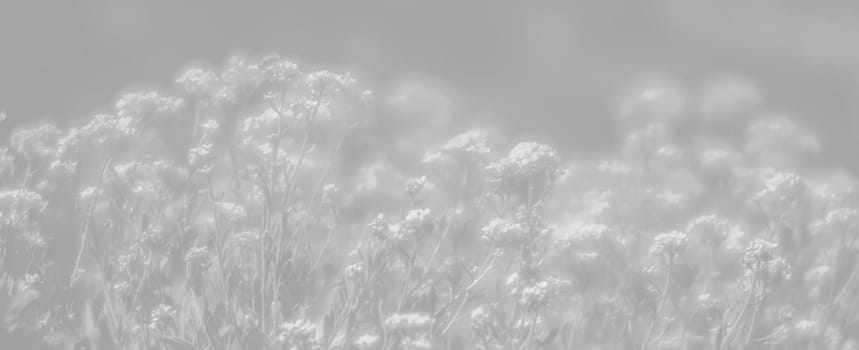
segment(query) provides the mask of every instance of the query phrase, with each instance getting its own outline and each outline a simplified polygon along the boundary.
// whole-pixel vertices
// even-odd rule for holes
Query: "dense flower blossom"
[[[490,149],[487,145],[488,132],[481,129],[473,129],[452,138],[442,147],[442,150],[454,156],[469,157],[477,158],[489,153]]]
[[[379,336],[374,334],[364,334],[356,339],[352,344],[359,350],[368,350],[377,349],[379,341]]]
[[[413,178],[407,179],[405,192],[411,197],[416,197],[424,188],[428,186],[427,180],[426,176],[422,176],[418,178]]]
[[[120,96],[110,110],[66,131],[48,124],[14,130],[0,152],[0,287],[9,303],[1,332],[31,332],[66,345],[84,344],[133,349],[158,347],[199,348],[210,346],[314,350],[331,349],[474,349],[659,348],[663,349],[744,348],[851,348],[856,284],[855,259],[859,228],[859,183],[849,171],[801,161],[816,148],[804,127],[759,119],[749,130],[746,149],[705,119],[676,124],[667,114],[681,113],[673,87],[645,84],[625,110],[642,120],[623,124],[624,149],[560,164],[559,149],[537,142],[514,143],[507,154],[495,155],[487,130],[473,129],[449,138],[435,133],[453,127],[448,121],[422,120],[419,131],[387,130],[389,114],[409,112],[412,121],[433,115],[456,116],[456,105],[446,98],[428,97],[416,108],[403,106],[414,99],[375,110],[350,76],[327,71],[301,72],[295,63],[274,54],[260,58],[236,54],[218,72],[196,66],[176,78],[181,98],[146,90]],[[699,105],[698,114],[747,113]],[[394,150],[387,133],[419,148]],[[382,119],[354,127],[352,122],[378,111]],[[695,96],[701,104],[737,97]],[[705,133],[707,140],[681,137],[680,132]],[[175,117],[175,125],[152,118],[160,115]],[[53,298],[58,290],[72,298]]]
[[[123,95],[115,102],[115,108],[119,116],[141,117],[148,113],[162,114],[167,113],[174,113],[180,111],[184,105],[184,101],[178,98],[163,95],[153,91],[140,91],[142,92],[128,93]]]
[[[673,257],[684,252],[686,249],[688,243],[688,239],[686,233],[674,230],[669,232],[659,234],[655,237],[650,249],[650,253],[654,255],[664,255],[669,257]]]
[[[414,209],[407,212],[404,219],[391,227],[391,231],[393,231],[393,238],[399,241],[403,241],[412,239],[419,238],[419,235],[432,229],[431,210],[426,208],[422,209]]]
[[[203,267],[207,266],[210,260],[209,252],[208,248],[204,247],[191,247],[187,252],[184,257],[185,263],[191,266],[198,267]]]
[[[761,239],[755,239],[747,245],[742,261],[744,265],[751,273],[758,274],[762,279],[777,282],[790,279],[792,271],[791,266],[783,259],[776,255],[777,244]]]
[[[733,229],[728,221],[717,215],[713,214],[708,214],[693,218],[686,227],[686,232],[699,237],[703,240],[714,244],[718,244],[724,241]]]
[[[560,160],[555,150],[551,147],[547,145],[533,142],[522,142],[513,147],[505,158],[489,165],[488,170],[495,172],[499,177],[524,178],[528,178],[539,175],[548,175],[552,177],[556,176],[560,167]]]
[[[192,67],[181,73],[175,80],[176,84],[183,88],[186,93],[196,96],[204,96],[214,91],[220,82],[220,79],[214,71],[200,67]]]
[[[424,331],[429,329],[435,321],[430,315],[421,313],[397,313],[399,314],[394,314],[388,317],[384,320],[384,325],[387,330],[406,333]]]
[[[151,331],[156,332],[163,331],[167,327],[169,327],[173,325],[174,320],[177,315],[177,310],[172,306],[165,304],[159,304],[152,310],[148,326]]]
[[[36,192],[27,189],[21,190],[15,189],[17,190],[6,190],[0,191],[0,209],[8,215],[11,211],[23,212],[32,209],[41,208],[44,204],[44,200],[40,194]]]
[[[277,84],[285,84],[294,82],[301,76],[301,72],[299,69],[297,64],[282,58],[277,55],[269,55],[262,58],[259,66],[268,81]]]
[[[323,93],[330,93],[328,94],[338,93],[354,84],[355,80],[349,75],[343,75],[329,71],[323,70],[308,73],[305,79],[305,82],[314,96]]]
[[[12,133],[9,137],[10,144],[14,150],[20,154],[30,158],[42,158],[53,155],[55,148],[62,133],[57,127],[49,124],[44,124],[36,127],[26,129],[22,129]]]
[[[213,151],[214,145],[211,143],[202,143],[197,146],[190,149],[188,153],[188,162],[191,168],[196,170],[204,174],[210,173],[213,169],[215,157],[214,150]]]
[[[99,147],[111,147],[133,135],[137,132],[137,120],[129,116],[123,116],[104,114],[98,114],[92,118],[91,122],[79,129],[80,135],[82,139],[90,142]]]
[[[321,349],[321,345],[316,335],[317,329],[317,325],[305,320],[297,320],[286,322],[280,325],[277,340],[280,345],[285,349],[290,350],[312,350]]]
[[[501,247],[518,244],[524,241],[527,230],[523,224],[504,219],[494,219],[482,228],[482,239],[490,243],[494,246]]]

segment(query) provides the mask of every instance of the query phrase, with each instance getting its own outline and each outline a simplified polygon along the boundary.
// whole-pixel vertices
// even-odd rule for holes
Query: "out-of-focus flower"
[[[784,259],[776,256],[775,252],[777,244],[758,238],[750,242],[745,249],[745,253],[742,259],[743,264],[750,272],[759,275],[762,280],[777,283],[791,278],[791,268]]]
[[[397,313],[399,314],[394,314],[385,319],[383,323],[385,328],[391,331],[405,333],[411,333],[425,331],[429,329],[435,321],[430,315],[422,313]]]
[[[439,152],[427,151],[422,157],[422,162],[431,165],[440,165],[452,161],[451,157],[443,153]]]
[[[826,215],[821,222],[815,224],[812,232],[817,233],[831,233],[837,235],[856,235],[859,230],[859,210],[852,208],[843,208],[835,208],[827,212]]]
[[[292,350],[317,350],[321,349],[321,345],[317,337],[317,326],[309,321],[303,320],[294,320],[296,321],[286,322],[280,325],[277,340],[280,345],[285,349]]]
[[[296,63],[284,59],[277,55],[267,55],[261,59],[259,66],[267,81],[278,85],[285,84],[290,84],[298,80],[301,76],[301,72]]]
[[[404,350],[433,350],[434,348],[432,341],[425,335],[415,337],[407,337],[403,338],[401,342]]]
[[[801,220],[804,216],[803,210],[808,198],[807,193],[807,188],[803,179],[796,174],[787,172],[779,172],[765,172],[763,175],[764,181],[762,190],[755,194],[754,199],[760,204],[761,208],[766,215],[773,219],[790,222]]]
[[[312,95],[317,96],[322,93],[335,94],[340,92],[352,86],[356,82],[349,74],[343,75],[325,70],[309,72],[305,78],[305,82],[310,89]]]
[[[323,200],[330,203],[336,203],[341,196],[342,192],[340,188],[335,184],[325,184],[323,187],[322,196]]]
[[[203,174],[208,174],[214,169],[214,161],[216,157],[214,151],[214,144],[206,142],[191,148],[188,152],[188,163],[191,168]]]
[[[560,164],[560,160],[555,149],[547,145],[534,142],[522,142],[513,147],[505,158],[490,164],[487,168],[498,181],[510,181],[525,180],[533,178],[537,176],[544,175],[554,179],[559,175]]]
[[[129,116],[121,116],[105,114],[96,114],[88,124],[79,129],[81,140],[92,142],[98,147],[112,147],[118,143],[128,139],[129,136],[134,135],[137,131],[138,120]]]
[[[379,213],[374,219],[369,222],[367,226],[371,233],[378,237],[388,237],[390,230],[390,226],[386,220],[384,214]]]
[[[184,258],[186,264],[193,267],[198,268],[205,268],[210,263],[211,259],[208,248],[206,247],[191,247],[187,252]]]
[[[116,102],[115,107],[117,115],[121,117],[125,116],[132,117],[144,117],[150,113],[157,115],[175,113],[181,110],[184,106],[184,101],[178,98],[162,95],[154,91],[143,91],[123,94]]]
[[[370,350],[377,349],[379,341],[379,336],[375,334],[364,334],[356,339],[352,344],[359,350]]]
[[[502,317],[497,304],[488,304],[473,309],[470,315],[472,331],[477,335],[482,337],[490,335],[492,330],[499,327],[502,321]]]
[[[411,197],[416,197],[424,188],[427,184],[427,180],[426,176],[422,176],[418,178],[413,178],[407,179],[405,192]]]
[[[236,203],[228,202],[219,202],[215,204],[222,219],[226,220],[227,222],[234,223],[243,220],[247,215],[246,209],[241,205]]]
[[[62,132],[56,127],[50,124],[44,124],[33,128],[23,129],[16,131],[9,136],[9,142],[13,149],[20,154],[31,159],[38,159],[55,156],[56,151],[60,137],[62,136]]]
[[[521,290],[518,302],[529,310],[533,310],[545,305],[548,301],[550,294],[548,281],[540,281],[530,285],[522,287]]]
[[[778,246],[774,243],[759,238],[752,241],[747,245],[743,259],[743,263],[747,266],[753,269],[757,269],[756,267],[768,262],[774,258],[775,250]]]
[[[859,198],[859,181],[853,174],[842,171],[834,171],[821,176],[813,177],[808,180],[808,186],[810,190],[810,195],[816,206],[824,210],[847,206],[855,204]]]
[[[717,245],[724,241],[727,237],[732,229],[728,221],[714,214],[709,214],[693,218],[686,227],[686,232],[695,236],[697,236],[704,241],[712,244]]]
[[[481,129],[474,129],[453,137],[442,147],[442,150],[455,157],[462,157],[468,159],[477,159],[489,153],[490,149],[487,145],[488,131]]]
[[[45,202],[40,194],[28,189],[16,189],[14,190],[6,190],[0,191],[0,210],[7,214],[13,211],[21,212],[22,213],[29,210],[41,208]]]
[[[526,238],[526,229],[524,225],[505,219],[496,218],[490,221],[487,225],[482,228],[482,239],[495,247],[504,247],[523,243]]]
[[[224,85],[223,90],[216,92],[216,97],[226,98],[230,95],[235,95],[255,90],[265,80],[265,75],[263,71],[255,60],[248,56],[243,54],[234,54],[228,58],[224,67],[220,75],[220,78]]]
[[[259,248],[260,231],[252,229],[250,230],[246,230],[240,231],[235,234],[231,236],[231,242],[236,246],[240,248],[254,250]]]
[[[650,249],[650,254],[654,255],[665,256],[672,258],[685,251],[688,243],[688,239],[686,233],[675,230],[659,234],[655,237]]]
[[[15,162],[15,157],[11,153],[9,147],[0,147],[0,176],[11,173],[14,168]]]
[[[432,210],[424,208],[425,209],[416,209],[410,210],[402,221],[391,227],[393,238],[399,241],[404,241],[419,238],[420,234],[432,230],[431,211]]]
[[[215,91],[220,83],[220,79],[215,72],[209,69],[201,67],[193,67],[184,71],[176,78],[175,83],[181,87],[187,94],[199,97],[207,96]]]
[[[201,124],[200,127],[204,132],[207,135],[212,135],[216,131],[219,129],[220,125],[216,120],[212,119],[208,119]]]
[[[177,314],[177,310],[172,306],[165,304],[160,304],[152,310],[148,326],[151,331],[156,332],[162,332],[166,327],[174,326],[174,320]]]

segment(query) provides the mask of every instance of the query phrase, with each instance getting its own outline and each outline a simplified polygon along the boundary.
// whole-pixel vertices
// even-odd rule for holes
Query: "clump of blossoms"
[[[517,144],[511,149],[506,157],[496,162],[490,164],[487,168],[499,181],[508,180],[526,180],[541,176],[546,176],[553,179],[560,174],[560,159],[555,149],[547,145],[534,142],[523,142]]]
[[[668,261],[671,261],[679,255],[685,252],[688,244],[688,238],[686,233],[677,230],[658,234],[654,239],[654,241],[649,250],[651,255],[667,257]]]
[[[323,349],[317,337],[317,326],[314,324],[305,320],[293,320],[295,321],[286,322],[280,325],[277,341],[281,348],[285,350],[314,350]]]
[[[807,188],[803,179],[795,173],[774,171],[764,175],[764,186],[755,196],[761,207],[764,213],[774,220],[790,222],[802,217],[804,208],[807,201]]]
[[[151,114],[155,115],[174,114],[180,111],[184,106],[184,101],[179,98],[163,95],[155,91],[142,91],[140,92],[123,94],[115,103],[115,108],[119,116],[144,117]]]
[[[172,327],[175,325],[174,321],[177,315],[176,309],[172,306],[165,304],[159,304],[152,310],[148,326],[150,331],[158,333],[165,332],[168,327]]]
[[[134,91],[120,96],[107,110],[68,130],[48,124],[15,129],[0,150],[0,302],[4,313],[0,339],[32,336],[55,346],[19,345],[26,348],[98,347],[132,349],[154,348],[407,349],[675,349],[854,348],[858,340],[849,330],[856,329],[856,243],[859,239],[858,180],[848,171],[804,162],[823,145],[799,124],[777,118],[723,120],[702,114],[744,114],[755,118],[758,111],[722,109],[714,101],[737,104],[736,97],[693,96],[671,81],[657,80],[638,87],[622,109],[624,139],[618,150],[597,159],[574,159],[564,165],[552,144],[533,142],[513,143],[506,154],[496,154],[489,129],[472,129],[452,136],[435,134],[451,124],[413,132],[414,123],[384,123],[403,113],[456,115],[454,104],[433,97],[415,107],[369,105],[374,98],[348,74],[322,70],[309,71],[280,55],[255,56],[239,54],[217,67],[194,65],[178,74],[171,89]],[[410,141],[411,147],[389,147],[400,139]],[[746,126],[745,141],[732,133]],[[56,291],[67,291],[68,298],[55,298]]]
[[[688,224],[685,231],[697,237],[702,241],[707,242],[715,246],[717,246],[723,242],[728,236],[732,229],[731,224],[723,218],[714,214],[709,214],[693,218]]]
[[[397,241],[408,241],[421,238],[422,235],[432,231],[433,227],[433,222],[430,209],[425,208],[421,209],[415,209],[408,211],[403,219],[398,223],[391,226],[392,234],[392,238]]]
[[[487,145],[488,135],[487,131],[480,129],[474,129],[458,135],[452,138],[442,146],[442,150],[452,156],[455,157],[478,159],[490,153],[491,151]]]
[[[353,346],[359,350],[371,350],[379,348],[380,338],[378,335],[372,334],[364,334],[356,339],[353,343]]]
[[[495,247],[519,246],[529,238],[527,236],[528,230],[523,224],[506,219],[497,218],[492,220],[485,226],[481,229],[482,233],[482,239]]]
[[[433,326],[435,319],[428,314],[420,313],[397,313],[386,318],[383,323],[385,328],[390,331],[407,334],[417,333],[427,331]]]

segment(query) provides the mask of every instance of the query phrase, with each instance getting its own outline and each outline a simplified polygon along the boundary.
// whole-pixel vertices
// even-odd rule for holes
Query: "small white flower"
[[[688,243],[688,239],[685,233],[676,230],[657,235],[654,239],[654,242],[650,249],[650,254],[655,255],[666,255],[672,257],[685,251]]]
[[[469,156],[478,157],[489,153],[490,151],[487,145],[487,140],[488,132],[481,129],[474,129],[456,136],[450,139],[442,148],[444,151],[454,155]]]
[[[352,344],[359,350],[369,350],[376,349],[379,340],[379,336],[374,334],[364,334],[356,339]]]

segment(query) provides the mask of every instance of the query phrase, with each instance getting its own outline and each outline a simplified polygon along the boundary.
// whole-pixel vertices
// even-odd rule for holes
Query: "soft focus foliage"
[[[3,314],[0,341],[11,348],[120,349],[724,349],[855,349],[859,324],[859,198],[854,175],[814,162],[824,145],[814,132],[786,117],[764,112],[762,92],[742,77],[717,78],[697,95],[671,79],[637,79],[619,108],[618,129],[624,133],[615,153],[572,157],[576,152],[541,142],[508,139],[480,127],[452,132],[415,119],[381,138],[383,127],[368,91],[348,73],[309,70],[279,56],[236,55],[219,68],[190,67],[176,76],[172,89],[125,93],[114,103],[115,112],[100,114],[66,130],[48,124],[14,130],[0,153],[0,309]],[[419,112],[404,100],[393,103],[398,113]]]

